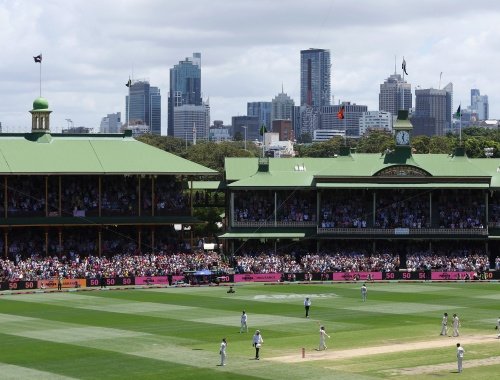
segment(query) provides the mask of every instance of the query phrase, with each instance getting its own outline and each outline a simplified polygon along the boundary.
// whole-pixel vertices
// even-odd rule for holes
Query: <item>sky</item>
[[[435,88],[442,87],[452,81],[454,88],[454,108],[470,106],[470,88],[479,88],[482,95],[489,95],[490,118],[500,118],[500,77],[498,70],[500,59],[500,2],[496,0],[364,0],[350,1],[328,0],[193,0],[189,1],[169,0],[0,0],[0,121],[5,132],[21,132],[30,130],[32,101],[39,96],[39,64],[34,63],[33,56],[42,53],[42,96],[48,99],[51,111],[51,129],[58,132],[71,124],[65,119],[71,119],[74,126],[85,126],[98,132],[101,119],[110,113],[121,112],[124,117],[127,78],[147,79],[162,92],[162,133],[166,135],[169,69],[196,51],[202,54],[202,96],[210,101],[211,119],[230,124],[232,116],[246,115],[246,103],[253,101],[271,101],[282,89],[298,104],[300,100],[300,50],[311,48],[329,49],[331,53],[333,103],[347,101],[368,106],[368,110],[378,110],[379,85],[396,70],[400,74],[403,55],[407,63],[408,81],[414,88]]]

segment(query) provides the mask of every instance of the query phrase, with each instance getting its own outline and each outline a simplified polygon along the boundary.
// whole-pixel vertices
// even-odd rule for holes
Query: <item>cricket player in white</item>
[[[242,312],[241,318],[241,322],[240,333],[244,332],[248,332],[247,321],[247,315],[244,309]]]
[[[442,335],[447,336],[447,332],[448,314],[446,313],[444,313],[442,320],[442,329],[440,335]]]
[[[225,366],[226,362],[226,351],[227,343],[225,338],[223,338],[220,347],[220,353],[221,361],[220,365],[223,366]]]
[[[464,351],[463,347],[461,347],[460,343],[457,343],[457,365],[459,374],[461,371],[462,373],[462,364],[464,355]]]
[[[500,339],[500,316],[497,321],[497,324],[495,328],[497,329],[498,333],[497,338]]]
[[[320,329],[320,336],[319,351],[328,349],[325,343],[325,339],[326,337],[330,338],[330,337],[326,332],[324,326],[321,326]]]
[[[453,317],[453,337],[457,337],[459,336],[459,332],[460,322],[458,317],[457,314],[454,314]]]
[[[363,284],[361,288],[362,301],[365,302],[367,297],[367,288],[365,284]]]

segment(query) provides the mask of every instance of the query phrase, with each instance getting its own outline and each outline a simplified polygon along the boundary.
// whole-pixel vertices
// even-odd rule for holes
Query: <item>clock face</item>
[[[397,144],[402,145],[408,145],[410,141],[410,135],[408,131],[398,131],[396,134],[396,140]]]

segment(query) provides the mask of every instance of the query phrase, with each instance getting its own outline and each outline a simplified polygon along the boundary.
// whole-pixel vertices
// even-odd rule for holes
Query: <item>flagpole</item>
[[[402,66],[403,70],[402,77],[402,110],[404,110],[404,88],[405,70],[404,66]],[[405,60],[403,55],[403,65],[405,65]]]
[[[346,117],[345,113],[343,113],[344,121],[344,131],[345,135],[344,137],[345,143],[346,148],[347,146],[347,132]],[[344,110],[345,112],[345,109]]]
[[[129,84],[128,89],[129,92],[127,100],[127,129],[130,129],[130,106],[131,88],[131,80],[129,75],[129,81],[126,83]]]
[[[462,146],[462,131],[461,114],[461,103],[460,101],[459,107],[460,111],[458,117],[459,115],[459,134],[460,146]]]
[[[39,74],[39,85],[40,97],[42,97],[42,61],[40,61]],[[40,55],[41,57],[41,54]]]

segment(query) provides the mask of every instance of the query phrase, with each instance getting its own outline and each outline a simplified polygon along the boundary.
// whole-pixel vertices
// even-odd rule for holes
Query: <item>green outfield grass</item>
[[[411,378],[415,379],[452,378],[495,379],[500,375],[500,340],[496,338],[495,322],[500,315],[500,283],[392,283],[368,284],[368,301],[362,303],[359,284],[273,285],[253,284],[237,286],[235,295],[226,293],[227,287],[167,288],[0,295],[0,379],[284,379],[289,380]],[[442,312],[457,313],[462,322],[459,338],[439,337]],[[251,340],[254,330],[260,329],[264,339],[260,361],[255,361]],[[463,374],[456,374],[455,345],[461,341],[466,351]],[[331,336],[326,352],[317,352],[320,323]],[[228,339],[228,365],[219,368],[219,343],[224,336]],[[248,314],[249,333],[239,333],[240,315],[243,308]],[[306,295],[312,298],[310,319],[304,317],[303,299]],[[301,357],[301,348],[305,348],[306,358]]]

